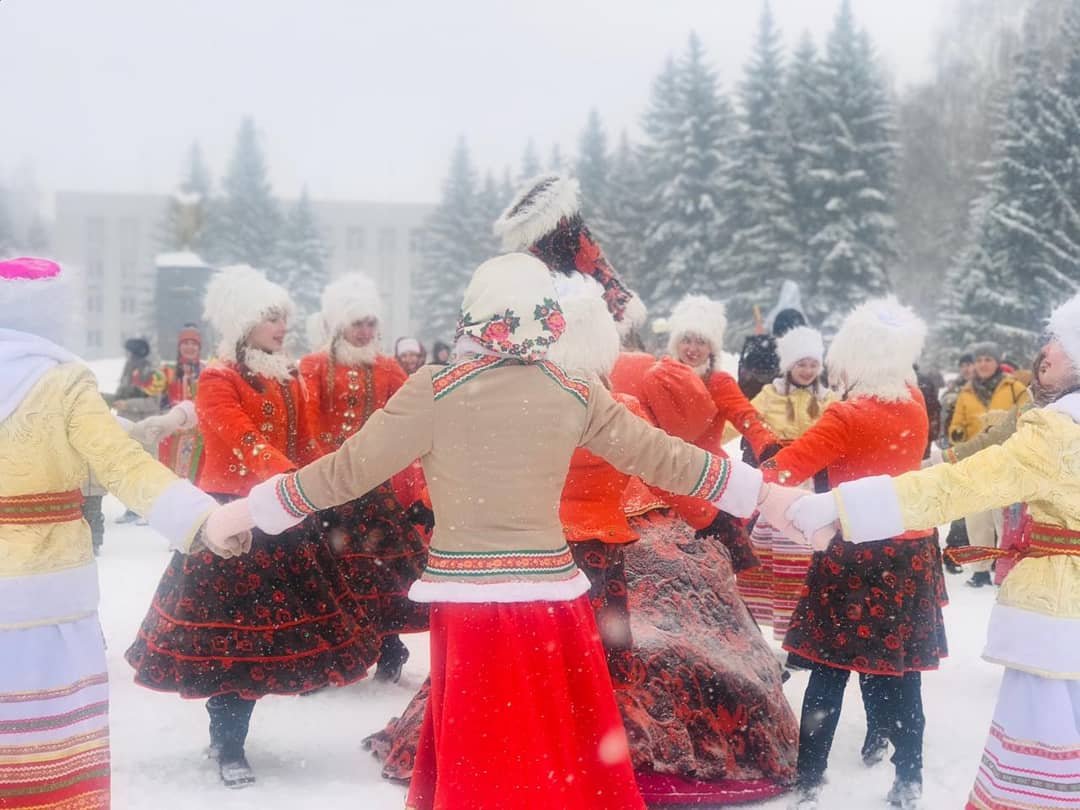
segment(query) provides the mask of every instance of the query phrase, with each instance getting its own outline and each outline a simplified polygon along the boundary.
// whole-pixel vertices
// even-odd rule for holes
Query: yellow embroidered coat
[[[778,380],[765,386],[752,401],[752,405],[756,408],[770,429],[783,441],[791,441],[800,437],[814,424],[828,405],[837,400],[837,396],[831,391],[824,392],[824,396],[818,399],[818,417],[811,416],[811,404],[816,395],[809,389],[791,386],[784,380]]]
[[[137,513],[148,516],[153,527],[168,537],[174,547],[186,551],[215,502],[158,463],[121,429],[98,391],[91,371],[79,363],[62,363],[45,372],[11,414],[0,425],[0,498],[80,490],[91,470],[101,484]],[[64,522],[23,524],[0,523],[0,630],[75,620],[96,611],[97,585],[89,528],[84,519]]]
[[[1032,520],[1039,524],[1080,532],[1080,394],[1071,394],[1048,408],[1032,409],[1020,416],[1016,433],[1001,445],[990,447],[955,464],[943,464],[894,478],[865,479],[841,486],[836,493],[845,537],[859,543],[903,531],[930,528],[970,514],[1019,502],[1027,503]],[[1003,582],[991,621],[985,659],[1045,677],[1080,679],[1080,556],[1060,555],[1023,558]]]

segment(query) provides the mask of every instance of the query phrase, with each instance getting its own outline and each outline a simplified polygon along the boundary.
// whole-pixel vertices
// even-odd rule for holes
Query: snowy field
[[[184,810],[207,807],[223,810],[402,810],[405,788],[382,781],[376,761],[360,746],[360,740],[402,709],[427,675],[426,635],[406,637],[413,654],[398,685],[368,682],[303,698],[268,698],[256,710],[247,752],[260,782],[249,789],[233,792],[220,787],[214,767],[201,755],[207,740],[207,717],[201,701],[188,701],[136,687],[122,654],[135,634],[169,554],[163,540],[148,528],[111,525],[122,508],[112,498],[105,500],[108,525],[104,550],[99,562],[102,591],[101,615],[107,638],[112,691],[113,807],[117,810]],[[927,718],[924,810],[954,810],[962,807],[973,778],[990,718],[1001,670],[978,659],[994,591],[964,588],[962,576],[949,576],[951,605],[945,610],[951,654],[940,671],[923,677]],[[821,810],[857,810],[887,807],[883,798],[892,782],[892,768],[887,761],[868,771],[858,758],[865,724],[856,678],[851,679],[834,748]],[[787,683],[788,698],[798,710],[807,678],[803,672]],[[751,807],[781,810],[790,802],[784,798]]]

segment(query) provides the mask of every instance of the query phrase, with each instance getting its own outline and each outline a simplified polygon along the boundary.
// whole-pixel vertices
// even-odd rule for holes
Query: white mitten
[[[787,517],[802,534],[811,540],[811,545],[819,551],[827,547],[836,530],[839,517],[837,503],[833,493],[828,492],[818,494],[808,495],[794,502],[787,510]]]
[[[220,506],[211,513],[204,526],[202,537],[204,544],[214,553],[226,558],[246,553],[251,547],[251,530],[255,525],[247,498],[242,498],[228,504]]]

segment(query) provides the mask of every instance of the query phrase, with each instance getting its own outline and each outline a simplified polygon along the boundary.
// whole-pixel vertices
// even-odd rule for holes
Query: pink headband
[[[56,278],[61,274],[60,264],[44,259],[23,257],[0,262],[0,279],[9,280],[34,280]]]

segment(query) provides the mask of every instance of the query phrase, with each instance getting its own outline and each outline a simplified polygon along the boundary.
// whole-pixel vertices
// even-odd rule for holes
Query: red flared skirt
[[[431,694],[425,712],[407,806],[408,810],[530,810],[541,807],[565,810],[643,810],[644,804],[636,787],[626,737],[614,697],[606,660],[588,598],[583,596],[572,601],[501,604],[438,604],[431,610]]]

